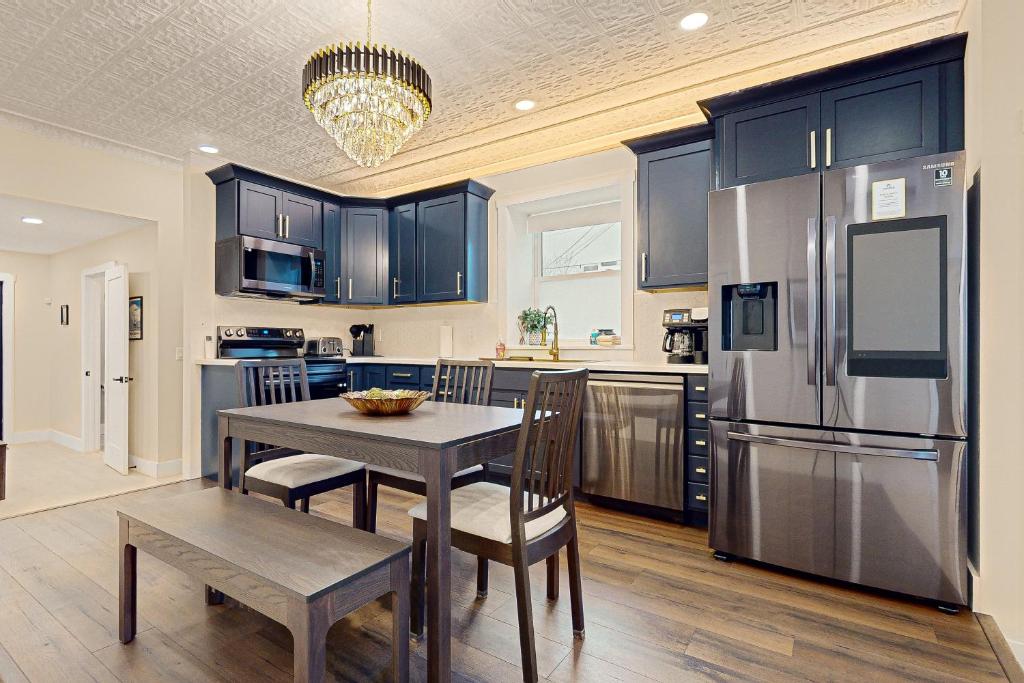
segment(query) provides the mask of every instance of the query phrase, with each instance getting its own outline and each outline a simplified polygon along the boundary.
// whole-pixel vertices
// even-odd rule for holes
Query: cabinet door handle
[[[275,236],[279,237],[283,237],[283,215],[278,213],[277,218],[277,223],[275,227]]]
[[[705,440],[695,440],[695,445],[703,447],[707,445]]]
[[[284,217],[284,237],[287,239],[290,235],[290,216],[286,215]]]
[[[353,297],[353,279],[349,277],[348,282],[348,298],[350,301]]]
[[[462,292],[462,274],[459,270],[457,273],[457,289],[456,294],[461,296]]]
[[[695,496],[695,500],[703,502],[707,501],[707,496],[704,494],[698,494]]]
[[[339,301],[341,298],[341,278],[340,276],[336,278],[336,297]]]
[[[816,166],[816,131],[812,130],[810,133],[810,168],[815,170]]]
[[[826,167],[830,167],[832,162],[832,132],[831,128],[827,128],[826,131],[825,146],[826,144],[825,157],[825,163]]]
[[[704,467],[698,467],[694,469],[697,474],[706,474],[708,470]]]
[[[409,378],[413,377],[411,373],[393,372],[392,375],[393,377],[404,378]]]
[[[397,299],[399,295],[398,292],[399,279],[395,276],[393,279],[393,299]]]
[[[646,282],[648,278],[648,256],[647,252],[642,252],[641,273],[641,281]]]
[[[518,409],[519,407],[519,403],[518,405],[519,400],[518,398],[514,398],[513,400],[514,408]]]
[[[706,386],[699,385],[695,385],[695,388],[694,386],[696,392],[702,392],[700,393],[706,392],[707,388]]]
[[[698,419],[706,419],[706,414],[704,413],[695,413],[694,417]]]

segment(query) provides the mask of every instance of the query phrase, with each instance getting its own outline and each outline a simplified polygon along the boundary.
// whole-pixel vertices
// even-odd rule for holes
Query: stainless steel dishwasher
[[[679,511],[683,510],[685,470],[684,466],[685,378],[679,375],[623,374],[592,372],[589,379],[583,417],[582,464],[582,491],[589,494]]]

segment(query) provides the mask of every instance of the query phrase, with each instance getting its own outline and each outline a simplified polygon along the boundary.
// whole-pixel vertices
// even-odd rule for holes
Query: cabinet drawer
[[[686,509],[693,510],[707,511],[709,507],[709,487],[707,484],[693,483],[687,483],[686,488],[687,496]]]
[[[708,377],[705,375],[687,375],[687,399],[691,401],[704,402],[708,400],[707,396],[708,390]]]
[[[707,402],[688,402],[687,407],[687,425],[693,429],[707,430],[708,420],[707,414],[708,406]]]
[[[691,429],[687,429],[687,454],[705,456],[708,454],[708,444],[709,434],[707,430],[703,429]]]
[[[515,391],[526,392],[529,388],[532,371],[527,369],[504,369],[496,368],[493,373],[492,386],[495,391],[500,390]]]
[[[705,484],[709,481],[709,459],[704,456],[699,456],[687,455],[687,481]]]
[[[387,379],[388,385],[409,385],[418,386],[420,383],[420,368],[417,366],[387,366]]]
[[[432,366],[424,366],[420,368],[420,382],[423,386],[425,390],[429,391],[432,387],[434,380],[436,366],[430,365]]]
[[[522,408],[526,397],[526,393],[522,392],[502,390],[492,390],[491,403],[492,406],[513,408]]]

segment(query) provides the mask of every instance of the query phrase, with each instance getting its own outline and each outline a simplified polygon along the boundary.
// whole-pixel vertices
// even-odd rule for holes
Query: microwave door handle
[[[829,344],[826,350],[826,385],[831,386],[836,385],[838,348],[837,309],[836,238],[837,220],[835,216],[827,216],[826,221],[826,271],[828,279],[829,320],[828,325]]]
[[[818,217],[807,219],[807,292],[806,296],[807,306],[807,384],[816,385],[818,381],[818,301],[817,294],[819,286],[817,245],[818,239]]]

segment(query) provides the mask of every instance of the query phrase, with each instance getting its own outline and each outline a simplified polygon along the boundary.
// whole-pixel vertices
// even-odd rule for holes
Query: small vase
[[[528,343],[532,346],[536,346],[541,344],[541,332],[537,331],[532,331],[528,333]]]

